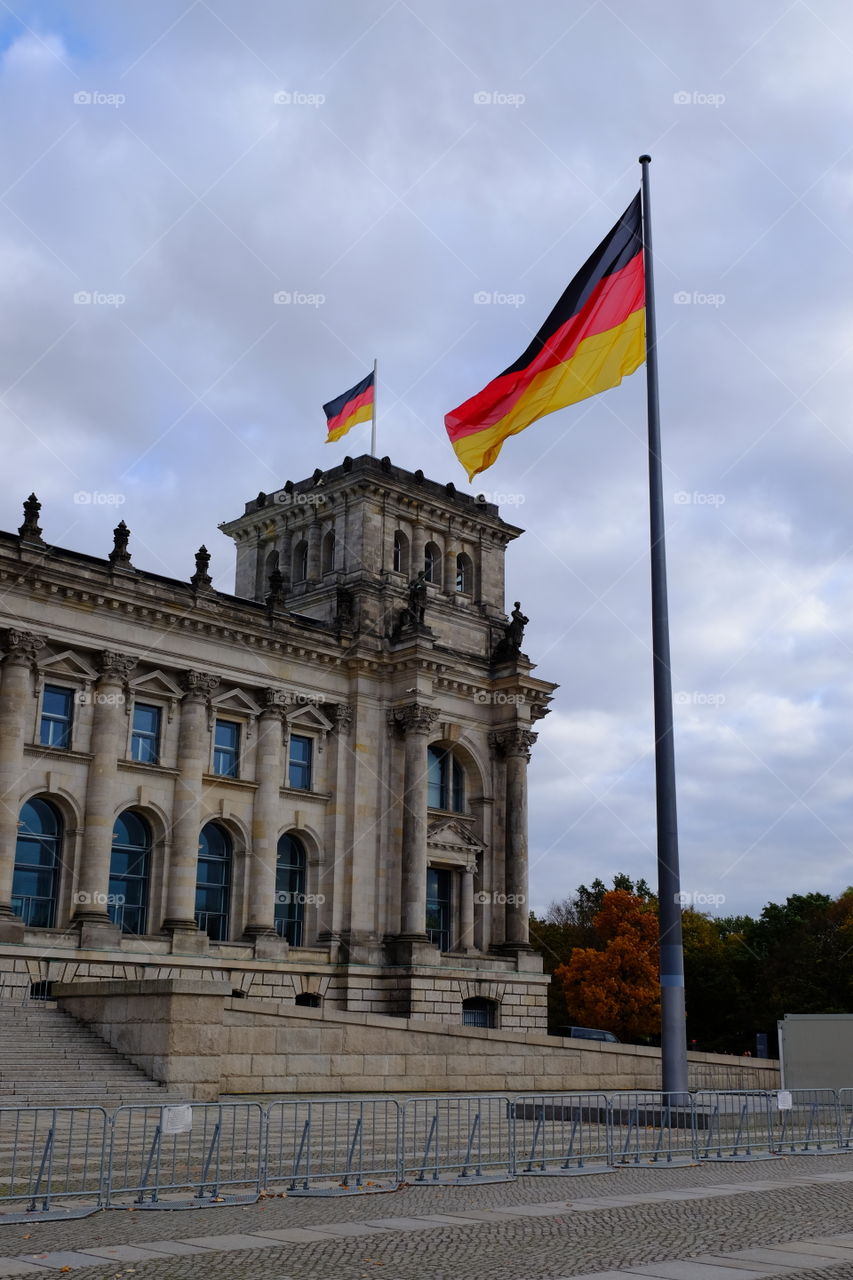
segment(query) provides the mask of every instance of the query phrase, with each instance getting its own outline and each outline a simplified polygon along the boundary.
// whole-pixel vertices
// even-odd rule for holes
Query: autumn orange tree
[[[593,924],[604,945],[601,949],[575,947],[568,963],[555,968],[554,979],[561,985],[567,1006],[576,1024],[611,1030],[622,1039],[629,1041],[658,1033],[660,1024],[658,922],[654,903],[624,889],[615,889],[604,894]]]

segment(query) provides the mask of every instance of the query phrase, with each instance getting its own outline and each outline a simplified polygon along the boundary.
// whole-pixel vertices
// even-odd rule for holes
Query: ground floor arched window
[[[217,822],[207,823],[200,833],[196,888],[195,917],[199,929],[207,934],[212,941],[227,941],[229,934],[229,924],[233,853],[231,839],[227,831]]]
[[[63,833],[61,816],[56,808],[46,800],[36,797],[22,806],[19,816],[12,891],[12,909],[31,927],[51,928],[55,924],[58,880]]]
[[[285,832],[278,842],[276,877],[275,928],[277,933],[288,941],[291,946],[303,946],[306,869],[306,857],[304,847],[299,839]]]
[[[108,914],[124,933],[138,935],[146,932],[151,847],[152,843],[150,826],[142,817],[127,809],[116,820],[113,831],[110,870]]]

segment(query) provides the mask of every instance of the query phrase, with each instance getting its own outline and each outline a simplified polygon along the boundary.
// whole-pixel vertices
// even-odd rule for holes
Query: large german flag
[[[543,416],[619,384],[624,377],[634,372],[645,359],[645,292],[640,194],[576,275],[523,355],[482,391],[445,416],[445,426],[454,449],[470,480],[495,462],[505,439]]]
[[[368,376],[350,390],[323,406],[327,419],[327,443],[338,440],[355,425],[370,420],[372,416],[375,391],[375,377],[372,371]]]

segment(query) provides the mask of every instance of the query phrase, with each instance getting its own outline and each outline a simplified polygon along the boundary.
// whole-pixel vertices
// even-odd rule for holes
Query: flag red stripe
[[[340,412],[327,420],[327,427],[329,432],[333,431],[345,423],[359,408],[372,404],[374,396],[374,389],[372,385],[366,390],[346,403]]]

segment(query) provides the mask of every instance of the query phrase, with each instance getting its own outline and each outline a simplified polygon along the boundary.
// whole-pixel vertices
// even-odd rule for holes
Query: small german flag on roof
[[[354,426],[372,418],[375,392],[375,373],[371,372],[368,376],[349,390],[323,406],[327,419],[328,436],[327,442],[337,441]]]

